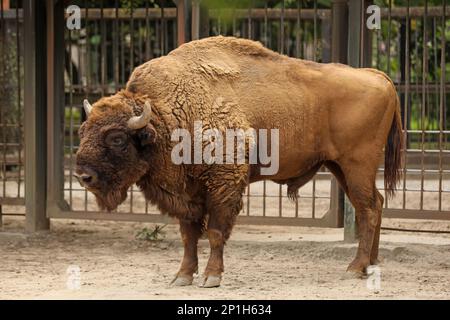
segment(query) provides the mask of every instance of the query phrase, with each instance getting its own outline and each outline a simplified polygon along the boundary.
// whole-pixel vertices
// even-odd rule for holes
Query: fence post
[[[191,32],[190,29],[190,1],[186,0],[174,0],[177,8],[177,47],[184,43],[189,41]]]
[[[64,120],[64,61],[65,57],[64,38],[65,21],[64,18],[64,1],[58,0],[47,0],[47,87],[47,216],[50,217],[62,207],[64,207],[64,152],[63,148],[64,144],[64,136],[63,132]]]
[[[345,64],[347,63],[348,41],[348,8],[347,4],[348,0],[333,0],[332,7],[332,37],[331,58],[332,62],[336,62]]]
[[[371,63],[370,58],[370,34],[366,27],[366,12],[367,6],[373,1],[365,0],[349,0],[348,3],[349,7],[348,38],[348,65],[355,67],[363,67],[370,66]],[[358,231],[355,213],[355,210],[352,205],[347,196],[344,196],[344,241],[349,242],[353,242],[357,240],[358,236]]]
[[[24,40],[24,111],[25,157],[25,181],[26,231],[31,232],[49,229],[49,220],[46,215],[46,68],[46,34],[45,30],[46,20],[45,1],[23,0]]]
[[[362,0],[348,0],[348,52],[347,61],[350,66],[357,67],[361,67],[361,49],[362,45],[361,38],[361,31],[363,27],[362,6]],[[343,196],[344,222],[344,242],[354,242],[358,239],[355,211],[351,203],[346,195]]]
[[[333,62],[347,64],[348,42],[348,11],[347,0],[333,0],[332,4],[331,33],[331,61]],[[337,211],[338,219],[338,227],[342,227],[344,223],[344,203],[345,193],[338,185],[337,181],[333,176],[332,182],[332,197],[337,198],[331,203],[337,207],[333,209]],[[336,191],[333,190],[339,189]]]
[[[191,13],[192,20],[191,39],[192,40],[196,40],[200,39],[200,1],[202,0],[192,0],[192,15]]]

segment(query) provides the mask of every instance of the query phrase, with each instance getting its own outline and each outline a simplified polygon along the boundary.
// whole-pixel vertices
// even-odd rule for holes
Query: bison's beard
[[[120,204],[126,200],[127,196],[127,189],[129,188],[120,188],[122,189],[111,190],[103,194],[98,193],[94,192],[96,199],[96,201],[100,209],[103,210],[111,211],[117,208]]]

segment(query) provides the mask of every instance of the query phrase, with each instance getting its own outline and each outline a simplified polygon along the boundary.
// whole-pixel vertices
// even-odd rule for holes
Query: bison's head
[[[88,117],[79,130],[80,144],[76,157],[76,176],[81,184],[95,195],[98,204],[101,209],[113,210],[127,198],[127,189],[144,175],[149,167],[148,162],[145,155],[156,139],[156,131],[149,121],[151,116],[151,106],[149,100],[139,106],[133,101],[116,96],[101,99],[92,106],[85,99],[84,108]],[[140,113],[137,117],[133,112]]]

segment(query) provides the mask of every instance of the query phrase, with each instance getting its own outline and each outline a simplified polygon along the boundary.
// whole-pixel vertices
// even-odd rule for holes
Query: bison
[[[355,259],[350,264],[347,270],[363,274],[368,266],[377,263],[383,197],[375,186],[377,168],[384,155],[384,170],[385,188],[388,195],[392,194],[400,177],[402,138],[399,100],[393,83],[383,72],[373,69],[358,69],[339,64],[323,64],[288,57],[269,50],[257,42],[238,38],[217,36],[183,44],[166,56],[151,60],[135,68],[124,89],[111,96],[102,98],[92,105],[85,101],[86,120],[79,129],[80,144],[76,157],[76,175],[82,185],[94,194],[100,208],[111,211],[126,199],[128,187],[136,183],[147,200],[156,205],[162,212],[179,220],[184,250],[181,266],[174,280],[174,285],[190,285],[198,269],[197,244],[202,234],[206,231],[211,250],[202,283],[204,287],[219,287],[224,269],[223,249],[242,206],[242,197],[247,184],[266,179],[288,185],[289,194],[294,198],[299,188],[311,179],[321,166],[328,168],[338,181],[355,208],[360,239]],[[209,164],[176,164],[171,161],[171,151],[175,143],[171,137],[173,131],[181,127],[192,133],[194,121],[202,121],[204,128],[247,128],[264,129],[279,128],[279,169],[274,175],[261,175],[261,163]]]

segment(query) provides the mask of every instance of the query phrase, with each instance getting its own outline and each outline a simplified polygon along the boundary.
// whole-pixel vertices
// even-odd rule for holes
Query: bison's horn
[[[90,114],[92,110],[92,107],[86,98],[83,102],[84,109],[87,117],[89,117],[89,113]]]
[[[128,121],[128,124],[129,128],[134,129],[138,129],[142,128],[148,124],[151,116],[151,105],[149,101],[146,101],[144,105],[142,114],[139,116],[135,116],[131,117]]]

